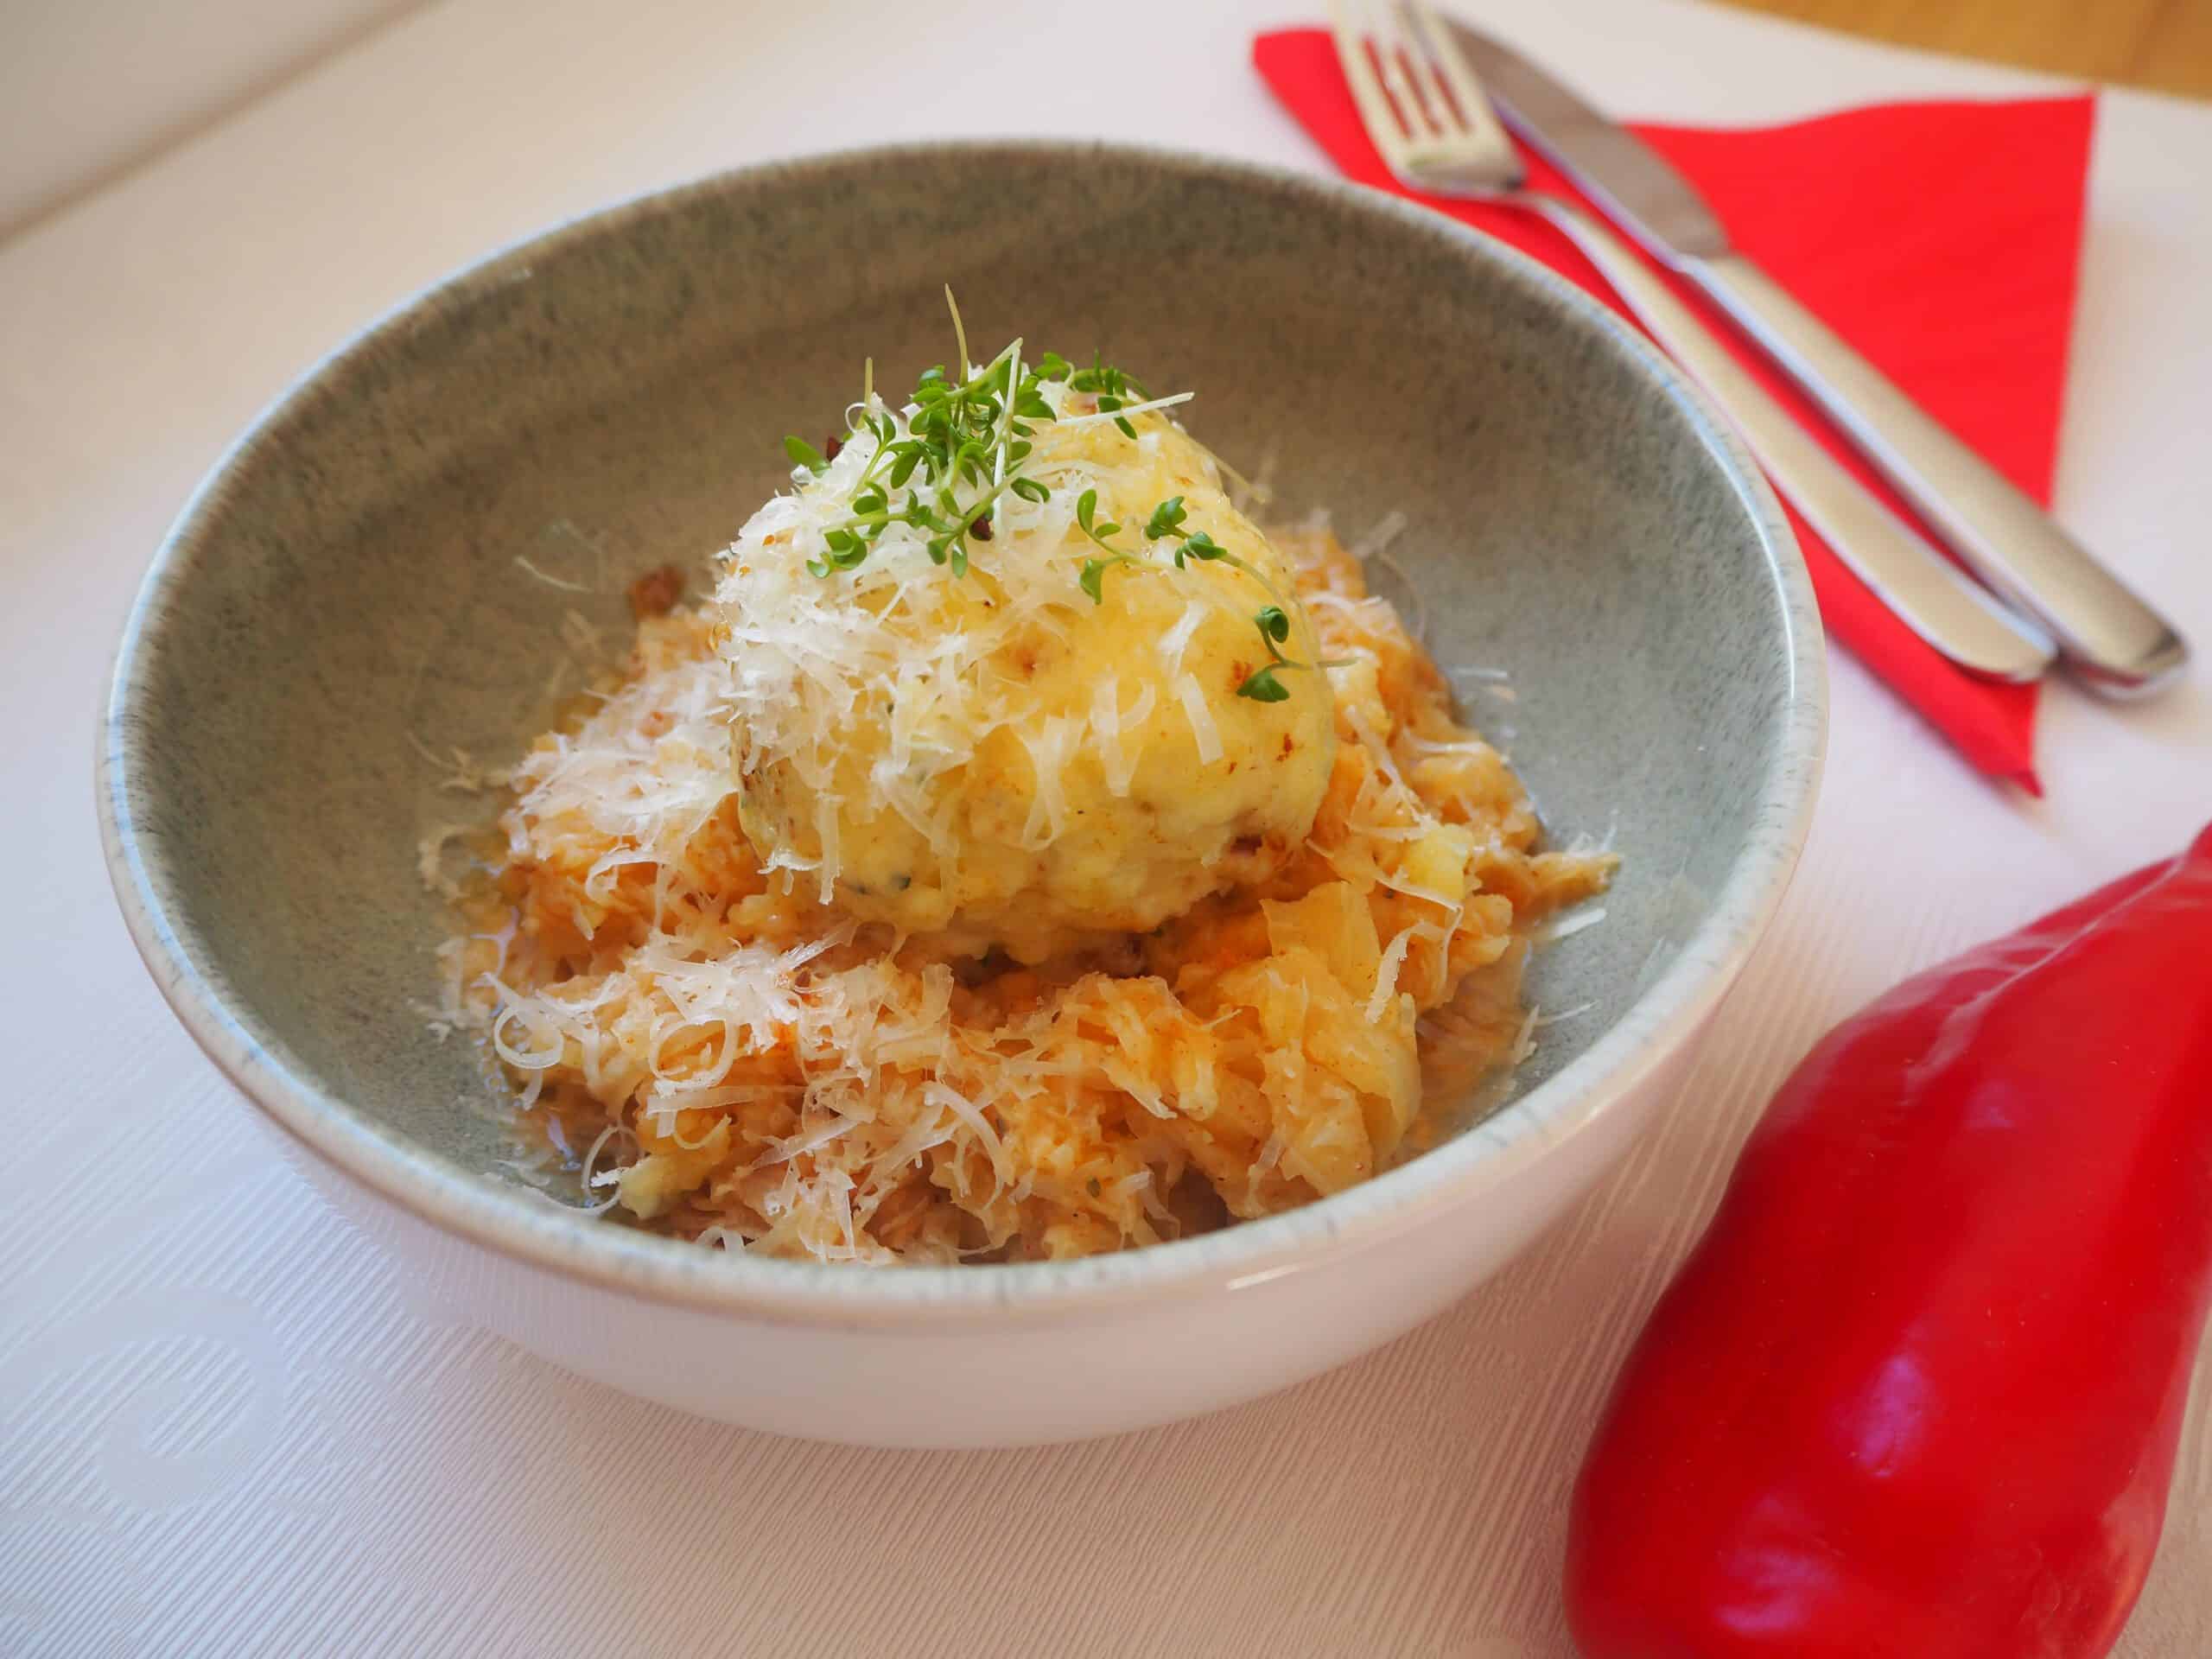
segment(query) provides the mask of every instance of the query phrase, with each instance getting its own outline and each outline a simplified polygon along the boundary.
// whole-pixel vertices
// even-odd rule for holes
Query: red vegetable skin
[[[2212,829],[2180,859],[2133,874],[2024,930],[1905,982],[1831,1033],[1802,1062],[1750,1140],[1716,1218],[1630,1354],[1574,1491],[1565,1581],[1568,1621],[1586,1659],[2085,1659],[2108,1652],[2138,1596],[2160,1532],[2188,1386],[2212,1284]]]

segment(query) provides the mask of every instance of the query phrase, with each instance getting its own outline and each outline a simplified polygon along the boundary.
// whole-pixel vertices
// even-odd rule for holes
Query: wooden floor
[[[2124,83],[2212,100],[2212,0],[1721,0],[1725,3],[1901,44],[1992,60],[2071,76]]]

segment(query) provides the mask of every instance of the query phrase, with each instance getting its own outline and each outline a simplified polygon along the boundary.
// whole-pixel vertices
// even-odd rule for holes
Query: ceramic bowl
[[[100,803],[111,876],[138,946],[180,1018],[331,1198],[456,1310],[571,1370],[684,1409],[787,1434],[904,1446],[1015,1444],[1116,1432],[1237,1402],[1344,1362],[1435,1313],[1498,1267],[1598,1178],[1668,1102],[1711,1014],[1774,911],[1804,836],[1822,747],[1821,636],[1800,556],[1754,466],[1700,398],[1630,329],[1529,260],[1430,213],[1343,185],[1191,156],[1042,142],[882,149],[741,171],[621,205],[494,256],[404,306],[315,367],[236,442],[169,533],[127,623],[102,739]],[[1609,835],[1624,861],[1602,921],[1541,954],[1529,988],[1543,1006],[1586,1011],[1548,1028],[1507,1104],[1419,1159],[1312,1207],[1180,1243],[1081,1262],[871,1271],[726,1255],[580,1217],[526,1184],[471,1045],[425,1029],[445,914],[417,876],[423,834],[485,809],[442,791],[421,745],[509,757],[545,721],[569,613],[620,641],[631,575],[718,549],[785,475],[782,434],[828,432],[855,395],[864,357],[893,385],[947,355],[946,283],[976,341],[1012,337],[1111,358],[1197,395],[1187,423],[1224,455],[1274,480],[1282,512],[1325,505],[1348,535],[1402,512],[1393,558],[1442,664],[1510,674],[1467,677],[1471,715],[1509,747],[1556,837]]]

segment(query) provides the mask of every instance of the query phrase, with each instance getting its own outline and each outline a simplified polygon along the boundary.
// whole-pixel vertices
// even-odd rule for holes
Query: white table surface
[[[194,0],[191,5],[151,6],[144,0],[0,0],[0,239],[88,188],[167,148],[351,39],[359,38],[417,0]]]
[[[123,610],[166,524],[231,435],[305,364],[416,287],[532,228],[634,191],[747,160],[896,136],[1037,130],[1151,138],[1312,168],[1321,162],[1248,67],[1249,35],[1299,16],[1279,0],[768,6],[713,0],[444,0],[0,248],[0,843],[24,948],[0,966],[16,1069],[0,1109],[12,1160],[0,1262],[0,1653],[162,1653],[1395,1654],[1564,1658],[1556,1581],[1567,1484],[1609,1376],[1659,1286],[1700,1226],[1749,1118],[1812,1036],[1904,972],[2179,843],[2212,810],[2212,713],[2204,677],[2160,705],[2117,715],[2063,690],[2048,698],[2041,751],[2050,801],[2031,805],[1981,785],[1851,662],[1838,660],[1829,778],[1811,848],[1783,914],[1664,1128],[1527,1258],[1444,1318],[1358,1364],[1247,1408],[1157,1432],[1067,1448],[981,1455],[889,1454],[779,1442],[635,1403],[439,1318],[278,1160],[158,1001],[115,915],[97,849],[89,777],[94,715]],[[2212,109],[2120,92],[2104,101],[2058,498],[2061,514],[2207,645],[2212,625]],[[1675,0],[1465,1],[1618,110],[1681,121],[1754,122],[1897,96],[2015,93],[2049,82],[1860,45]],[[2212,1651],[2212,1442],[2200,1389],[2163,1554],[2122,1651],[2136,1659]],[[1057,67],[1063,88],[1030,100],[982,92]]]

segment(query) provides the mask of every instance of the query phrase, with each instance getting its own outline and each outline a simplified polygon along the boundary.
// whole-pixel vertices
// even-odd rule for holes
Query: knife
[[[1491,94],[1506,124],[1570,178],[1653,256],[1694,283],[1819,406],[1840,431],[1989,588],[2045,623],[2077,678],[2113,698],[2147,696],[2178,677],[2189,654],[2177,632],[2028,499],[1731,245],[1726,231],[1689,182],[1656,151],[1507,46],[1457,22],[1452,35]]]

